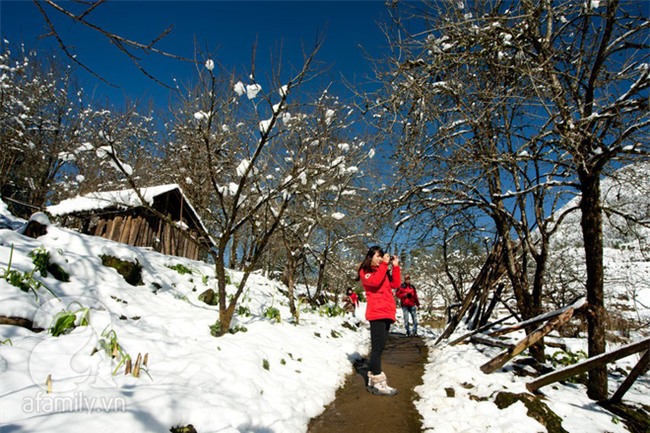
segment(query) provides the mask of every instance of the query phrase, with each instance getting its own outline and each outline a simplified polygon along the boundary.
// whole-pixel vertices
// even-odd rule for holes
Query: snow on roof
[[[112,207],[124,208],[137,207],[144,205],[133,189],[127,189],[127,190],[96,192],[64,200],[56,205],[48,206],[47,210],[51,215],[56,216],[66,215],[72,213],[104,209]],[[148,205],[152,205],[155,197],[167,192],[178,189],[187,201],[178,184],[168,184],[159,186],[140,188],[140,194]]]
[[[144,205],[136,193],[133,189],[128,189],[124,190],[100,192],[95,192],[64,200],[58,204],[46,207],[46,211],[53,216],[60,216],[74,213],[105,209],[113,207],[117,207],[123,209],[142,206]],[[182,196],[186,204],[195,215],[198,223],[205,233],[208,233],[207,229],[178,184],[168,184],[142,188],[139,189],[140,194],[145,201],[147,205],[152,205],[155,197],[174,190],[178,190]]]

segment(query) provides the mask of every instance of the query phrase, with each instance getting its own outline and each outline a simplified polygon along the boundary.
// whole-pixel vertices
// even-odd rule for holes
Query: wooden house
[[[47,212],[59,221],[62,226],[75,229],[82,233],[101,237],[134,246],[150,248],[163,254],[185,257],[196,260],[205,260],[214,243],[198,215],[176,183],[139,189],[140,193],[146,204],[145,206],[133,189],[119,191],[97,192],[65,200],[58,204],[47,207]]]

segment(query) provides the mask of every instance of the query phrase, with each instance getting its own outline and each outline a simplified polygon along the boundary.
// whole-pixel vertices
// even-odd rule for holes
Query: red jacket
[[[392,272],[392,282],[388,277],[387,273],[388,269],[388,263],[382,262],[378,267],[369,272],[365,272],[362,268],[359,272],[360,280],[365,291],[367,300],[366,319],[370,320],[388,319],[395,322],[396,318],[396,305],[392,289],[398,288],[401,283],[401,275],[399,266],[394,266]]]
[[[400,299],[402,307],[411,307],[420,305],[415,287],[412,284],[404,283],[401,287],[397,289],[396,296]]]

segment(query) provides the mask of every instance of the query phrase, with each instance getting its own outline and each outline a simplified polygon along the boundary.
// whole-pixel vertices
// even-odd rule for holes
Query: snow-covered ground
[[[217,307],[207,305],[197,298],[204,290],[217,287],[213,269],[209,264],[164,255],[51,226],[46,235],[33,240],[16,231],[25,222],[12,217],[0,201],[0,247],[0,275],[14,270],[29,274],[35,268],[30,252],[44,251],[71,276],[68,283],[34,274],[47,288],[23,291],[0,278],[0,316],[32,318],[35,326],[48,330],[61,316],[61,310],[76,314],[77,325],[85,317],[88,323],[56,337],[47,331],[35,333],[18,326],[0,324],[0,428],[8,432],[162,432],[191,423],[198,432],[248,432],[303,433],[310,419],[322,412],[353,369],[353,360],[367,354],[369,337],[366,323],[352,316],[331,318],[303,305],[299,324],[292,323],[279,283],[255,274],[249,281],[234,325],[241,331],[218,338],[211,336],[210,328],[217,320]],[[525,380],[507,369],[486,376],[478,368],[500,350],[470,345],[432,346],[437,330],[421,329],[431,348],[418,404],[426,432],[513,432],[544,432],[544,427],[526,415],[526,409],[520,402],[500,411],[492,401],[497,391],[525,392]],[[548,404],[563,420],[563,426],[570,432],[627,432],[618,418],[595,405],[587,398],[583,385],[547,386]],[[112,268],[102,265],[102,254],[142,264],[143,285],[131,286]],[[624,399],[649,404],[650,385],[647,373],[628,393]],[[137,378],[118,363],[127,353],[132,360],[147,353],[147,362]],[[628,370],[639,357],[634,355],[616,364]],[[270,307],[280,310],[280,323],[265,316]],[[110,357],[115,343],[119,344],[118,357]],[[241,275],[231,270],[230,279],[235,283]],[[448,388],[453,388],[454,397],[448,397]],[[582,342],[566,340],[573,347]],[[191,273],[178,272],[186,267]]]

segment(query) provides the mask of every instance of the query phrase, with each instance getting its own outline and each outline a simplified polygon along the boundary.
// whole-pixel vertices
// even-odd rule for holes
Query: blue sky
[[[333,91],[339,95],[346,90],[340,83],[340,73],[350,80],[370,72],[369,64],[363,57],[359,44],[372,53],[377,54],[385,49],[386,43],[377,23],[385,13],[384,2],[379,0],[365,1],[127,1],[113,0],[96,8],[87,19],[110,31],[141,42],[151,41],[172,24],[175,28],[157,47],[178,55],[193,58],[196,45],[212,53],[214,59],[229,68],[249,72],[252,47],[257,39],[257,79],[271,71],[269,66],[270,53],[282,45],[284,67],[301,64],[303,47],[311,48],[319,32],[325,35],[325,43],[317,58],[332,68],[320,78],[325,82],[334,82]],[[167,107],[169,92],[142,74],[132,63],[104,38],[50,9],[53,21],[65,41],[83,63],[120,88],[112,88],[82,71],[77,74],[84,89],[100,100],[107,96],[113,104],[121,105],[125,99],[153,98],[157,106]],[[45,22],[34,3],[26,0],[13,1],[1,0],[0,5],[0,31],[3,38],[14,44],[22,42],[48,55],[57,44],[53,38],[38,38],[46,33]],[[148,71],[166,83],[172,84],[173,77],[183,83],[197,76],[193,64],[151,56],[142,61]],[[65,2],[66,6],[77,7],[71,2]],[[242,74],[241,80],[245,81],[247,76]]]

